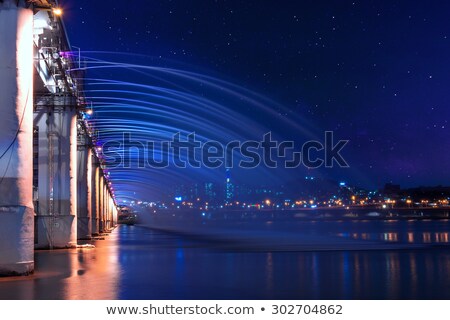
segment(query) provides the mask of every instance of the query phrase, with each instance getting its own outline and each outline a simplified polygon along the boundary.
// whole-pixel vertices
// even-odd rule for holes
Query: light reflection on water
[[[119,268],[119,248],[117,245],[117,234],[108,237],[108,246],[95,249],[79,249],[76,253],[71,255],[69,262],[70,275],[62,280],[62,285],[65,289],[63,292],[63,299],[99,299],[96,297],[100,296],[104,299],[117,299],[118,280],[120,281]]]
[[[118,242],[119,233],[105,237],[109,240],[98,241],[95,249],[75,249],[48,251],[44,250],[35,252],[35,272],[32,276],[24,277],[0,278],[0,299],[117,299],[118,285],[120,279],[118,257],[119,250]]]
[[[400,233],[394,232],[386,232],[381,234],[375,233],[354,233],[350,234],[346,233],[336,233],[339,237],[365,240],[380,240],[390,242],[396,242],[403,241],[409,243],[445,244],[450,243],[450,232],[437,232],[433,233],[427,232],[417,233],[409,232],[404,235]],[[418,236],[419,240],[415,238]]]
[[[365,240],[392,242],[418,244],[450,244],[450,232],[446,231],[450,226],[449,221],[434,221],[430,220],[424,221],[397,221],[389,220],[387,221],[374,221],[370,224],[370,228],[361,228],[364,229],[370,229],[365,232],[360,230],[353,232],[338,232],[336,233],[339,237]],[[389,224],[394,224],[395,230],[392,230],[392,226]],[[360,221],[360,225],[357,228],[361,227],[363,221]]]
[[[405,234],[400,233],[396,232],[386,232],[381,234],[375,233],[336,233],[340,237],[347,238],[351,238],[356,240],[360,239],[365,240],[381,240],[389,242],[396,242],[403,241],[409,243],[416,243],[439,244],[446,244],[450,243],[450,232],[427,232],[417,233],[409,232]],[[418,239],[415,238],[418,237]]]
[[[97,249],[46,251],[36,252],[37,273],[29,278],[0,278],[0,299],[356,299],[450,299],[450,246],[443,246],[418,249],[353,251],[294,251],[276,252],[256,251],[225,242],[208,240],[157,232],[138,226],[121,226],[103,241],[97,241]],[[378,228],[375,223],[371,229],[358,232],[352,227],[341,235],[353,239],[372,239],[413,243],[446,244],[448,239],[448,225],[441,225],[437,221],[435,225],[414,225],[406,228],[400,223],[390,223],[388,228]],[[325,230],[332,230],[333,226],[327,226]],[[346,229],[346,224],[340,224],[341,228]]]

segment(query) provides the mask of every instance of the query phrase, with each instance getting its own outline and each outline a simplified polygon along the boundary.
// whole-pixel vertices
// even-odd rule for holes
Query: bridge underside
[[[0,275],[28,274],[34,271],[33,248],[66,248],[76,246],[78,239],[89,239],[92,235],[107,231],[114,226],[117,220],[117,209],[91,138],[92,129],[85,118],[84,109],[86,103],[82,94],[81,71],[73,69],[74,62],[61,19],[54,15],[51,9],[56,5],[56,1],[22,1],[2,0],[0,4],[0,83],[2,90],[0,97]]]

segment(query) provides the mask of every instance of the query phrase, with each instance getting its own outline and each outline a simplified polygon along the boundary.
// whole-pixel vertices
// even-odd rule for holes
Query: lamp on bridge
[[[51,12],[56,16],[60,16],[64,13],[63,12],[62,8],[58,7],[54,7],[50,4],[52,3],[46,3],[46,5],[35,5],[34,4],[33,9],[35,13],[39,11],[47,11]]]
[[[61,16],[63,12],[61,8],[56,7],[52,9],[53,14],[58,15],[56,16]]]

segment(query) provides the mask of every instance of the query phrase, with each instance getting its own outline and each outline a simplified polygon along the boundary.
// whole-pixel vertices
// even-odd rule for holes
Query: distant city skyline
[[[366,189],[345,181],[324,180],[313,176],[306,176],[301,180],[292,181],[284,185],[253,185],[237,183],[233,180],[230,171],[227,171],[223,181],[219,182],[197,182],[193,181],[166,187],[161,198],[141,199],[140,202],[154,202],[171,204],[176,207],[180,205],[199,208],[207,205],[206,209],[240,204],[245,206],[259,204],[264,208],[265,202],[270,201],[275,208],[293,207],[306,207],[310,208],[328,206],[359,205],[378,205],[388,203],[392,205],[392,201],[398,201],[397,205],[411,206],[412,203],[421,202],[420,206],[435,201],[441,206],[448,206],[450,199],[450,186],[419,186],[412,188],[402,188],[399,184],[385,183],[383,187],[375,189]]]

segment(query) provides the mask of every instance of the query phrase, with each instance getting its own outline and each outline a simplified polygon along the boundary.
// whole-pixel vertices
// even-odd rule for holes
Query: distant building
[[[231,180],[231,174],[229,169],[227,169],[226,172],[225,192],[225,202],[228,203],[232,202],[234,198],[234,186]]]
[[[204,185],[204,193],[203,197],[207,203],[208,202],[211,205],[216,205],[221,204],[223,203],[223,199],[219,195],[223,194],[222,193],[218,184],[217,183],[209,182],[205,182]]]

